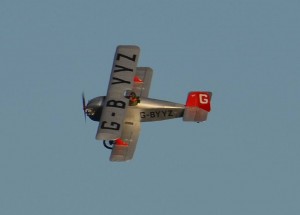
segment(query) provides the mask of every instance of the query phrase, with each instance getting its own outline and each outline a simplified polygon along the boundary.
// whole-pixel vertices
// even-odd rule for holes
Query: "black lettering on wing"
[[[135,53],[132,57],[119,53],[118,52],[116,59],[119,60],[122,58],[124,58],[134,62],[136,61],[136,57]]]
[[[108,125],[105,125],[109,123],[107,121],[103,121],[101,125],[101,129],[105,129],[116,130],[120,130],[120,124],[115,122],[111,122],[110,125],[106,126]]]
[[[132,84],[130,83],[132,82],[128,81],[114,77],[112,79],[112,84],[111,82],[112,85],[117,84]]]
[[[128,68],[120,65],[115,65],[114,72],[114,73],[119,72],[128,71],[133,72],[133,69],[132,68]],[[120,69],[115,69],[118,68]]]
[[[110,100],[108,102],[107,100],[106,106],[111,107],[120,108],[125,109],[126,105],[126,103],[122,101]]]

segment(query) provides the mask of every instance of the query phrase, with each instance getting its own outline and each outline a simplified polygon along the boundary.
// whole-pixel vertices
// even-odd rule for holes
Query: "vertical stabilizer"
[[[208,114],[211,110],[211,106],[210,101],[211,101],[212,93],[210,92],[199,92],[201,91],[194,92],[196,91],[188,93],[188,97],[186,102],[185,109],[183,119],[183,121],[192,121],[199,122],[206,121]]]

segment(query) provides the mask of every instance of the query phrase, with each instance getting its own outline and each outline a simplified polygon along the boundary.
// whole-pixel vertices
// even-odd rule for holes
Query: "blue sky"
[[[300,214],[299,131],[300,53],[299,2],[291,0],[191,1],[108,1],[58,0],[48,1],[26,0],[1,0],[0,5],[0,76],[1,95],[0,130],[0,214],[6,215],[21,214],[73,214],[210,214],[247,215],[253,214]],[[141,47],[139,66],[152,66],[154,73],[149,97],[184,103],[188,92],[192,90],[209,90],[213,92],[212,109],[207,122],[200,124],[183,122],[179,119],[170,121],[143,124],[138,146],[133,161],[126,163],[112,163],[108,161],[109,153],[95,138],[97,123],[90,121],[84,122],[81,103],[81,92],[85,91],[87,99],[106,94],[115,49],[118,44],[134,44]]]

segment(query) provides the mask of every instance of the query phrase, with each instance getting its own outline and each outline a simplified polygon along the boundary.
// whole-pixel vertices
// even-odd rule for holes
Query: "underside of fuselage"
[[[182,117],[184,112],[185,106],[182,104],[149,98],[145,98],[141,97],[139,103],[135,105],[129,105],[126,107],[129,115],[139,115],[141,122],[148,122],[166,120],[171,119],[178,118]],[[87,115],[91,120],[95,121],[99,121],[101,116],[104,100],[105,102],[105,96],[100,96],[102,97],[97,97],[89,101],[85,109]]]

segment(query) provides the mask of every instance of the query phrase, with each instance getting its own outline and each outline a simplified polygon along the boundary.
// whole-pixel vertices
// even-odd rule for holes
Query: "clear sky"
[[[264,215],[300,214],[300,144],[299,140],[300,126],[300,25],[299,0],[253,0],[145,1],[54,0],[49,1],[31,0],[0,0],[0,93],[1,97],[0,126],[0,215],[26,214],[30,215],[139,214],[151,215],[155,214]],[[98,124],[89,120],[85,125],[81,102],[81,92],[85,91],[87,99],[106,94],[115,49],[118,44],[134,44],[141,47],[139,66],[151,66],[154,71],[150,97],[184,103],[188,92],[192,90],[209,90],[213,92],[212,110],[206,123],[183,123],[180,119],[170,121],[143,124],[138,146],[133,161],[125,163],[109,163],[109,153],[95,137]]]

